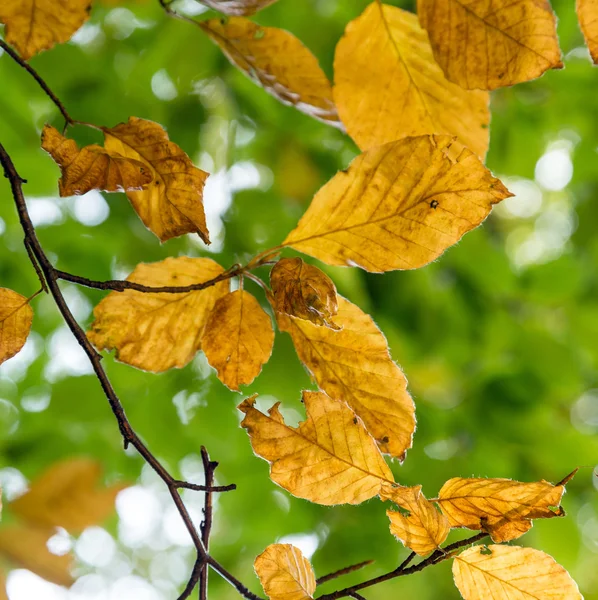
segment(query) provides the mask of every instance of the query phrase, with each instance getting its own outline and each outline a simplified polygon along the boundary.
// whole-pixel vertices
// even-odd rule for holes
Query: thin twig
[[[373,563],[373,560],[367,560],[338,570],[326,575],[321,577],[316,580],[316,584],[319,585],[344,575],[361,569]]]
[[[219,462],[211,461],[206,447],[201,446],[201,455],[203,464],[206,490],[205,495],[205,502],[203,511],[204,517],[200,527],[204,547],[208,552],[209,548],[209,540],[211,531],[213,516],[213,501],[211,489],[213,488],[214,478],[214,472]],[[200,585],[199,600],[207,600],[208,580],[208,570],[206,565],[202,565],[199,581]]]
[[[207,492],[205,491],[215,492],[219,492],[217,493],[232,491],[236,489],[236,484],[232,484],[221,486],[216,486],[206,487],[205,485],[195,484],[184,481],[174,480],[174,484],[179,488]]]
[[[348,595],[351,597],[355,599],[356,600],[365,600],[365,598],[363,596],[356,592],[352,592]]]
[[[196,586],[203,568],[205,565],[204,561],[198,557],[194,565],[191,576],[185,588],[177,600],[184,600],[190,596]]]

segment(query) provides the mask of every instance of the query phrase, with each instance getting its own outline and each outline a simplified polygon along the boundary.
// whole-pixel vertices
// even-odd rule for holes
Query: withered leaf
[[[263,27],[241,17],[232,17],[227,20],[213,19],[201,23],[202,28],[221,49],[233,64],[272,95],[285,104],[293,106],[302,112],[333,126],[342,128],[333,100],[331,85],[318,63],[317,58],[292,34],[284,30],[271,27]]]
[[[7,288],[0,288],[0,364],[11,358],[19,352],[25,344],[31,328],[33,317],[33,311],[30,306],[27,298]]]
[[[5,38],[8,43],[14,46],[25,60],[42,51],[51,48],[57,43],[65,43],[78,30],[89,17],[92,0],[24,0],[1,0],[0,5],[0,22],[5,24]]]
[[[453,573],[455,584],[465,600],[485,600],[492,598],[527,600],[549,599],[556,600],[583,600],[576,584],[565,569],[554,561],[552,557],[536,549],[504,545],[489,545],[486,550],[479,546],[473,546],[454,558]]]
[[[358,504],[378,494],[383,481],[393,482],[393,476],[377,447],[361,421],[345,403],[333,399],[321,392],[304,392],[303,397],[307,418],[296,429],[286,425],[276,403],[266,416],[254,407],[255,396],[245,400],[238,408],[246,415],[241,424],[248,431],[254,452],[259,456],[270,462],[270,476],[272,480],[295,496],[325,505]]]
[[[508,541],[521,536],[532,527],[532,519],[557,517],[565,515],[560,503],[565,489],[564,485],[554,485],[546,481],[524,483],[508,479],[462,478],[452,478],[445,483],[439,493],[437,501],[448,518],[452,527],[464,527],[488,532],[496,543]]]
[[[201,338],[206,321],[216,301],[228,292],[228,281],[222,281],[206,289],[182,293],[145,293],[132,290],[121,292],[112,292],[98,304],[94,310],[95,319],[87,336],[99,350],[116,349],[117,359],[130,365],[153,372],[160,372],[175,367],[181,368],[191,361],[201,346]],[[223,268],[211,259],[203,258],[178,257],[151,264],[140,263],[126,280],[153,287],[187,286],[208,281],[222,274]]]
[[[362,420],[382,451],[402,460],[407,449],[411,447],[415,425],[414,404],[406,388],[407,382],[402,372],[390,356],[386,340],[371,318],[347,300],[339,296],[339,309],[334,322],[343,329],[336,331],[315,325],[307,321],[289,318],[279,313],[277,319],[280,329],[290,334],[299,357],[313,376],[320,388],[333,398],[347,403]]]
[[[272,600],[306,600],[313,597],[316,587],[315,576],[311,564],[299,549],[289,544],[272,544],[261,554],[257,557],[254,563],[254,568],[267,595]]]
[[[390,532],[406,546],[419,555],[426,555],[435,550],[445,541],[450,530],[449,522],[446,516],[441,513],[431,501],[427,500],[421,491],[421,485],[413,487],[398,487],[387,484],[383,484],[380,495],[381,500],[390,500],[410,513],[407,517],[397,511],[387,509],[387,515],[390,520]]]
[[[356,265],[371,272],[418,268],[434,260],[448,247],[454,244],[467,232],[476,227],[487,217],[493,205],[512,195],[498,179],[494,178],[473,153],[466,149],[459,149],[448,136],[420,136],[401,140],[368,150],[353,160],[347,170],[337,173],[317,194],[296,228],[287,237],[284,244],[333,265]]]
[[[577,0],[576,4],[576,8],[580,26],[594,63],[598,65],[598,0]]]
[[[235,16],[249,16],[277,2],[279,0],[198,0],[203,4],[226,15]]]
[[[209,235],[207,229],[203,204],[203,188],[208,174],[194,166],[191,160],[179,146],[169,140],[168,135],[160,125],[154,122],[131,116],[127,123],[122,123],[112,128],[102,128],[105,135],[105,148],[109,151],[143,163],[152,173],[152,183],[143,191],[130,191],[126,194],[143,222],[162,242],[187,233],[197,233],[205,243],[209,243]]]
[[[270,282],[273,295],[273,306],[276,311],[297,318],[307,320],[317,325],[327,326],[333,329],[339,329],[332,320],[338,311],[338,302],[335,285],[331,279],[319,269],[306,263],[300,258],[283,258],[276,263],[270,272]]]
[[[426,134],[449,134],[457,136],[462,143],[483,159],[487,151],[489,140],[489,94],[481,91],[468,91],[448,81],[434,59],[426,32],[421,28],[415,15],[395,7],[372,2],[362,15],[350,23],[337,46],[334,61],[334,99],[340,116],[349,134],[363,150],[405,137]]]
[[[118,484],[106,487],[99,484],[102,469],[99,463],[89,459],[77,458],[56,463],[50,467],[36,480],[32,483],[28,492],[10,504],[11,511],[31,524],[41,528],[63,527],[70,532],[79,532],[88,526],[100,524],[113,512],[115,496],[127,485]]]
[[[263,309],[254,296],[244,290],[238,290],[221,297],[216,301],[207,321],[201,341],[202,348],[210,365],[217,370],[219,379],[232,390],[238,391],[240,385],[248,385],[258,376],[263,366],[270,358],[274,341],[274,333],[270,317]]]
[[[535,79],[551,68],[562,68],[561,54],[556,33],[556,19],[548,0],[495,0],[490,3],[486,0],[418,0],[418,14],[422,27],[428,31],[434,56],[448,79],[464,88],[490,90]]]
[[[140,190],[149,184],[153,179],[152,172],[141,162],[110,152],[98,145],[91,145],[79,149],[75,141],[62,136],[59,131],[49,125],[45,125],[42,134],[42,148],[51,155],[53,159],[60,167],[62,175],[59,181],[59,192],[61,197],[83,194],[93,189],[97,189],[109,192]]]

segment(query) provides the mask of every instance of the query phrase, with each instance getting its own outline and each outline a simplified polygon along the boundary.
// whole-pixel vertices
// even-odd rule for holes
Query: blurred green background
[[[577,466],[586,466],[569,485],[564,501],[568,517],[540,522],[520,542],[546,551],[571,572],[587,600],[598,600],[598,480],[591,472],[598,463],[598,141],[598,69],[591,67],[570,0],[553,0],[566,69],[493,94],[489,167],[517,195],[498,207],[484,224],[432,264],[418,271],[370,275],[356,269],[324,268],[342,293],[371,314],[387,336],[393,357],[405,371],[417,406],[418,428],[405,464],[392,466],[399,483],[423,484],[426,495],[434,496],[445,480],[458,475],[558,481]],[[62,129],[60,116],[32,79],[6,55],[0,56],[0,139],[27,183],[26,196],[43,245],[61,269],[98,279],[126,276],[137,264],[179,255],[212,256],[226,268],[280,242],[295,225],[316,190],[358,153],[349,137],[279,103],[235,70],[197,27],[167,17],[155,1],[95,3],[90,21],[68,42],[30,61],[77,119],[111,127],[133,115],[160,122],[199,166],[212,173],[204,197],[213,244],[208,250],[194,235],[161,244],[143,227],[123,194],[57,198],[58,169],[39,147],[40,130],[46,121]],[[172,600],[185,584],[195,556],[165,490],[134,451],[123,452],[118,428],[96,380],[49,298],[35,299],[34,331],[23,352],[0,368],[0,480],[8,500],[24,491],[26,483],[56,460],[85,454],[103,463],[107,482],[127,480],[136,485],[118,497],[118,517],[75,540],[60,532],[58,542],[75,549],[79,579],[70,592],[45,584],[23,570],[9,576],[9,599]],[[255,556],[277,539],[297,544],[311,557],[318,576],[367,558],[377,561],[365,571],[325,585],[323,592],[390,570],[408,553],[390,534],[384,506],[376,499],[357,507],[324,508],[292,497],[269,481],[267,464],[253,455],[236,406],[245,397],[224,389],[201,354],[187,368],[160,375],[145,374],[106,357],[104,363],[133,425],[149,447],[177,477],[203,482],[199,449],[203,443],[218,462],[217,482],[238,484],[238,490],[217,497],[212,554],[258,593],[262,592],[251,568]],[[347,22],[362,13],[367,0],[282,0],[254,17],[258,22],[291,30],[318,56],[325,71],[331,76],[334,48]],[[300,389],[313,388],[286,335],[277,334],[273,357],[246,394],[258,392],[262,409],[280,399],[287,419],[301,420]],[[0,180],[1,284],[28,296],[39,286],[27,259],[8,184]],[[448,563],[366,590],[368,600],[389,598],[458,599]],[[64,284],[69,304],[86,327],[101,293]],[[211,598],[236,598],[232,588],[212,574]],[[184,494],[197,521],[201,518],[202,494]],[[193,0],[174,4],[192,17],[205,9]],[[92,130],[70,130],[79,142],[99,141]],[[391,3],[413,10],[413,1]],[[9,505],[2,518],[11,521]]]

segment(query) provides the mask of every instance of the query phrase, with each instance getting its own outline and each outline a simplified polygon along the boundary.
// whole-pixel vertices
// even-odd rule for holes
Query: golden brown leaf
[[[94,189],[110,192],[129,190],[140,190],[153,180],[152,172],[141,162],[112,153],[97,145],[92,145],[79,149],[75,141],[62,136],[59,131],[49,125],[45,125],[42,134],[42,148],[51,155],[53,159],[60,167],[62,176],[59,182],[59,192],[61,197],[83,194]]]
[[[9,600],[6,589],[6,584],[7,582],[5,573],[0,570],[0,600]]]
[[[331,320],[338,311],[338,303],[335,285],[331,279],[319,269],[306,263],[301,258],[282,258],[275,264],[270,274],[270,280],[274,301],[274,309],[289,316],[310,321],[315,324],[329,327],[338,331],[339,327]]]
[[[209,235],[207,230],[203,205],[203,188],[208,174],[194,166],[191,160],[179,146],[169,140],[168,135],[160,125],[154,122],[131,116],[127,123],[122,123],[112,128],[103,128],[105,136],[105,148],[109,151],[143,163],[152,173],[152,183],[144,191],[131,191],[126,194],[145,225],[163,242],[174,237],[189,233],[197,233],[205,243],[209,244]]]
[[[473,546],[454,558],[453,574],[456,585],[465,600],[486,600],[490,598],[514,600],[583,600],[576,584],[565,569],[556,563],[552,557],[536,549],[502,545],[489,545],[486,550],[479,546]]]
[[[29,491],[10,504],[11,511],[35,526],[43,528],[63,527],[70,532],[78,532],[89,526],[101,523],[113,512],[115,496],[127,485],[118,484],[107,487],[98,485],[102,471],[101,465],[91,459],[80,458],[66,460],[53,465],[31,484]]]
[[[13,45],[25,60],[42,51],[51,48],[57,43],[65,43],[78,30],[89,17],[89,12],[91,8],[91,0],[14,0],[1,0],[0,5],[0,22],[5,24],[5,38],[8,43]]]
[[[421,485],[413,487],[398,487],[387,484],[383,484],[380,496],[381,500],[390,500],[410,513],[407,517],[397,511],[387,510],[387,515],[390,520],[390,532],[406,546],[419,555],[426,555],[438,548],[446,539],[450,530],[450,526],[447,517],[440,512],[433,503],[425,498],[421,491]]]
[[[333,100],[331,85],[318,63],[316,57],[293,35],[285,30],[269,27],[263,27],[241,17],[232,17],[227,20],[213,19],[201,23],[202,28],[221,49],[232,63],[272,95],[285,104],[294,106],[299,110],[330,125],[342,128]]]
[[[181,368],[191,361],[201,346],[201,337],[209,314],[217,300],[228,292],[228,281],[222,281],[203,290],[175,294],[167,293],[145,293],[132,290],[121,292],[112,292],[97,305],[94,311],[95,319],[87,336],[99,350],[116,349],[117,359],[135,367],[155,372],[160,372],[175,367]],[[187,286],[208,281],[222,274],[224,269],[211,259],[201,258],[178,257],[151,264],[140,263],[126,280],[154,287],[174,286]]]
[[[50,529],[40,529],[35,527],[18,525],[11,525],[0,528],[0,555],[18,567],[28,569],[43,578],[58,585],[69,587],[74,581],[70,573],[73,560],[69,554],[59,556],[51,553],[48,549],[47,542],[54,532]]]
[[[255,396],[245,400],[238,408],[246,415],[241,424],[249,433],[253,449],[256,454],[270,462],[270,476],[273,481],[294,495],[323,505],[358,504],[378,494],[383,481],[393,482],[393,476],[374,442],[361,421],[345,403],[333,399],[321,392],[302,392],[308,418],[295,429],[285,424],[277,403],[265,415],[254,407]]]
[[[219,379],[232,390],[238,391],[240,385],[248,385],[258,376],[263,366],[270,358],[274,341],[274,333],[270,317],[251,294],[242,290],[238,290],[221,297],[216,301],[207,321],[201,341],[202,348],[210,365],[217,370]]]
[[[343,329],[336,331],[315,325],[307,321],[289,318],[279,313],[277,319],[280,329],[290,334],[298,355],[323,391],[333,398],[347,403],[362,420],[382,451],[402,460],[407,449],[411,447],[415,425],[414,404],[406,388],[407,382],[402,372],[390,356],[386,340],[371,318],[347,300],[339,296],[339,309],[334,322]]]
[[[562,68],[561,54],[556,33],[556,19],[548,0],[460,0],[418,0],[418,14],[422,27],[428,31],[434,56],[448,79],[466,89],[477,89],[490,90],[535,79],[551,68]]]
[[[577,0],[576,6],[580,27],[584,36],[594,63],[598,65],[598,0]]]
[[[306,600],[313,597],[316,587],[315,576],[311,565],[299,549],[289,544],[272,544],[261,554],[257,557],[254,563],[254,568],[267,595],[272,600]]]
[[[371,272],[418,268],[434,260],[448,247],[454,244],[467,232],[476,227],[487,217],[493,205],[512,195],[498,179],[494,178],[473,153],[466,149],[458,150],[448,136],[421,136],[401,140],[368,150],[356,158],[347,169],[336,174],[317,194],[296,228],[287,237],[284,244],[333,265],[356,265]]]
[[[415,15],[394,7],[373,2],[362,15],[349,24],[336,49],[334,64],[334,99],[340,116],[349,134],[363,150],[405,137],[426,134],[449,134],[457,136],[462,143],[483,159],[487,151],[489,140],[489,94],[481,91],[467,91],[448,81],[434,59],[426,32],[421,28]]]
[[[249,16],[277,2],[277,0],[198,0],[203,4],[226,15],[235,16]]]
[[[532,527],[532,519],[557,517],[565,514],[560,504],[565,489],[564,485],[554,485],[546,481],[526,483],[505,479],[463,478],[453,478],[445,483],[439,493],[438,502],[452,527],[466,527],[470,529],[483,530],[489,533],[494,541],[498,543],[518,538]]]
[[[31,328],[33,317],[33,311],[30,306],[27,298],[7,288],[0,288],[0,364],[17,354],[25,344]]]

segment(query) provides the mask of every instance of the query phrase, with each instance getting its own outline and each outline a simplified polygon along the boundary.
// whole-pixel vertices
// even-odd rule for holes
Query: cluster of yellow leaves
[[[19,352],[25,344],[31,328],[33,317],[33,311],[29,304],[29,299],[7,288],[0,288],[0,364],[11,358]]]

